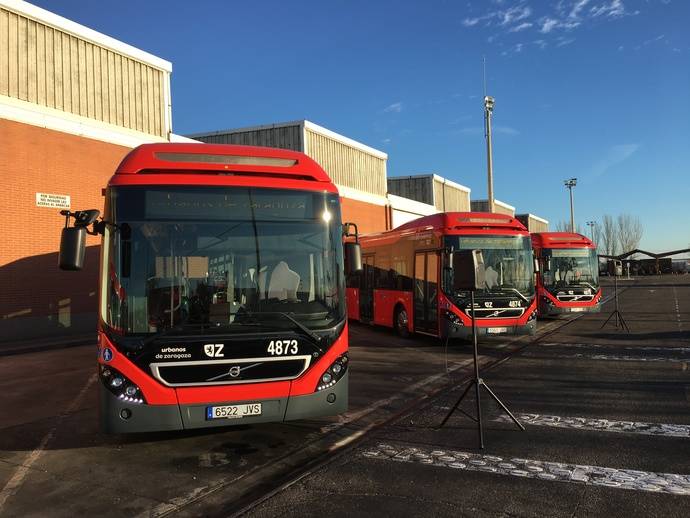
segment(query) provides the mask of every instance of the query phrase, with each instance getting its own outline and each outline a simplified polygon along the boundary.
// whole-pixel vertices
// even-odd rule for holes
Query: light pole
[[[594,244],[594,228],[596,224],[596,222],[594,221],[587,221],[586,224],[590,227],[591,239]]]
[[[574,233],[575,231],[574,208],[573,199],[573,194],[572,189],[576,186],[577,182],[577,178],[572,178],[564,181],[564,185],[569,189],[570,199],[571,226],[571,232]]]
[[[487,163],[488,185],[488,212],[494,213],[493,177],[492,162],[492,148],[491,125],[491,118],[495,102],[494,98],[490,96],[484,96],[485,120],[485,133],[487,148]]]

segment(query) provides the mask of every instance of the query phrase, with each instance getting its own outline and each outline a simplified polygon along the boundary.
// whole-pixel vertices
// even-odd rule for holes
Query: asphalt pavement
[[[600,328],[615,307],[611,300],[600,314],[589,314],[572,321],[499,366],[481,376],[527,429],[521,432],[486,392],[482,396],[485,449],[478,449],[478,424],[457,410],[442,429],[437,428],[459,396],[462,386],[445,392],[366,437],[356,448],[320,467],[258,505],[246,510],[246,515],[259,517],[280,515],[369,516],[688,516],[690,501],[690,280],[688,276],[667,276],[620,282],[620,310],[631,332],[618,330],[612,322]],[[474,394],[472,390],[461,408],[475,416]]]
[[[123,436],[102,435],[97,428],[95,345],[80,346],[0,357],[0,516],[224,516],[240,513],[251,516],[300,515],[440,515],[534,516],[650,515],[681,516],[690,504],[690,373],[690,275],[620,282],[620,309],[632,332],[628,335],[612,325],[599,329],[613,307],[609,302],[601,314],[540,322],[538,337],[494,337],[480,345],[480,363],[485,381],[527,427],[521,432],[484,393],[485,450],[478,450],[476,424],[460,412],[454,413],[444,428],[436,429],[472,373],[471,350],[467,344],[444,344],[430,338],[398,339],[388,330],[359,325],[351,326],[350,409],[346,414],[328,419],[207,430]],[[471,393],[463,408],[472,415],[474,398]]]

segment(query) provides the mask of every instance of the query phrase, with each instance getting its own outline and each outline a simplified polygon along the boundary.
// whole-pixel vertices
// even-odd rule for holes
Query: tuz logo
[[[219,358],[224,357],[224,353],[222,351],[224,347],[224,344],[205,344],[203,347],[204,353],[209,357],[215,358]]]
[[[231,377],[235,378],[239,376],[241,372],[241,370],[240,366],[234,366],[230,368],[228,373]]]

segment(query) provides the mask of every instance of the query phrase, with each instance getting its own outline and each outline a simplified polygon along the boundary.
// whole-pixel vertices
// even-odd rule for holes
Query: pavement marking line
[[[493,455],[486,455],[457,451],[384,444],[380,444],[376,447],[365,449],[360,455],[369,458],[387,460],[490,473],[543,480],[578,483],[582,484],[615,488],[690,496],[690,475],[649,472],[644,471],[542,461],[519,458],[505,458]]]
[[[16,494],[23,484],[32,466],[43,454],[48,444],[52,441],[59,426],[66,417],[75,412],[83,400],[85,395],[97,378],[97,374],[93,373],[89,378],[79,393],[73,400],[71,404],[57,417],[56,422],[46,435],[43,438],[36,449],[31,452],[26,459],[15,471],[10,479],[0,492],[0,515],[2,514],[2,510],[9,498]]]
[[[556,358],[563,359],[578,359],[593,360],[616,361],[647,362],[668,362],[675,363],[690,362],[690,358],[651,357],[644,357],[624,355],[591,354],[586,354],[577,353],[570,355],[563,354],[559,355],[550,355],[548,359]],[[535,357],[540,355],[528,352],[523,354],[524,356]]]
[[[677,347],[669,346],[665,347],[653,346],[625,347],[620,347],[615,344],[608,345],[583,343],[557,343],[539,343],[540,346],[552,347],[575,348],[585,348],[608,349],[635,351],[652,351],[675,352],[690,353],[690,347]]]
[[[671,437],[690,438],[690,425],[640,422],[576,417],[564,417],[551,415],[529,414],[520,414],[515,417],[524,424],[538,426],[546,426],[569,429],[638,434]],[[511,419],[507,416],[501,415],[492,420],[495,422],[512,423]]]
[[[673,291],[675,304],[676,318],[679,331],[682,332],[682,324],[681,315],[679,309],[679,303],[677,295],[677,293],[675,285],[673,287]]]

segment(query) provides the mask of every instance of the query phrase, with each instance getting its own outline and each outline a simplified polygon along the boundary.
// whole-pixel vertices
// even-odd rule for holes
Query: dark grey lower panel
[[[220,427],[313,418],[339,414],[345,412],[348,406],[348,392],[349,372],[333,386],[326,390],[307,395],[288,398],[259,399],[248,401],[219,401],[208,403],[189,405],[161,405],[129,404],[117,398],[104,387],[99,385],[101,405],[101,430],[106,433],[131,433]],[[262,414],[258,416],[249,416],[233,419],[206,419],[206,409],[210,406],[234,405],[240,403],[262,403]],[[129,419],[123,419],[120,414],[124,408],[131,412]],[[328,398],[332,394],[336,398],[330,403]]]
[[[320,391],[313,394],[298,396],[292,396],[289,400],[285,420],[293,420],[335,415],[346,412],[348,407],[348,394],[349,372],[346,372],[344,376],[332,387],[326,390]],[[332,403],[328,402],[328,397],[332,394],[335,398]]]
[[[100,403],[100,418],[101,430],[106,433],[129,433],[176,430],[184,429],[178,405],[154,405],[130,404],[120,400],[99,383]],[[128,419],[123,419],[120,414],[123,409],[127,409],[132,413]]]
[[[206,419],[206,407],[213,406],[234,405],[239,403],[236,401],[220,401],[211,403],[190,405],[180,405],[180,412],[182,416],[182,420],[185,428],[200,428],[241,425],[283,421],[288,400],[288,398],[277,398],[265,400],[259,399],[248,401],[243,401],[238,404],[253,403],[262,403],[262,414],[258,416],[246,416],[241,418],[227,419]]]
[[[488,327],[477,327],[477,337],[489,336],[512,335],[534,335],[536,332],[536,319],[534,319],[523,326],[495,326],[498,327],[505,327],[508,331],[498,334],[488,333]],[[456,338],[468,340],[472,338],[472,326],[456,326],[450,323],[446,322],[445,327],[445,336],[450,336],[450,338]]]

